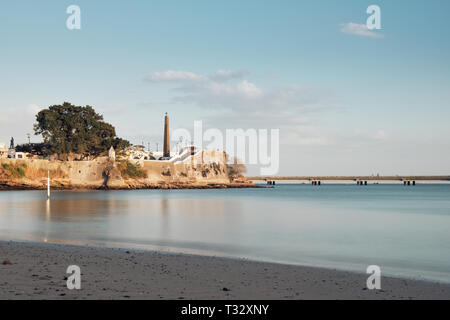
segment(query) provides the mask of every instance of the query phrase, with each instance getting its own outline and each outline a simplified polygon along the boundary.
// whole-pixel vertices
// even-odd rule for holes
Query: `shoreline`
[[[102,191],[125,190],[161,190],[202,189],[221,189],[244,188],[265,188],[267,187],[251,183],[195,183],[190,184],[180,183],[154,183],[156,184],[138,183],[140,184],[121,186],[115,186],[107,187],[95,185],[52,185],[51,189],[59,191],[86,191],[95,190]],[[43,190],[47,190],[47,186],[43,184],[35,184],[23,183],[15,181],[12,182],[8,181],[0,181],[0,191],[22,191]]]
[[[366,286],[367,274],[331,269],[256,261],[245,259],[133,249],[11,240],[0,240],[0,282],[3,288],[0,293],[0,299],[219,299],[399,299],[450,299],[450,284],[429,281],[398,278],[381,276],[381,290],[367,290]],[[67,267],[73,264],[80,266],[82,275],[82,290],[67,290],[65,277]],[[12,264],[1,264],[7,260]]]

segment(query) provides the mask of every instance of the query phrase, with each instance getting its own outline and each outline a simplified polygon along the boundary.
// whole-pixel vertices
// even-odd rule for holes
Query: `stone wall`
[[[173,182],[176,183],[229,183],[229,179],[225,160],[225,156],[223,152],[212,151],[206,150],[202,150],[183,161],[177,162],[152,160],[148,161],[136,161],[144,170],[147,174],[147,181],[151,183]]]
[[[225,153],[216,151],[202,150],[182,161],[174,162],[168,161],[142,160],[130,161],[140,166],[145,173],[146,178],[124,178],[114,162],[109,161],[108,157],[98,158],[92,161],[54,161],[34,159],[30,160],[12,159],[0,159],[0,163],[21,164],[26,164],[26,174],[24,178],[10,179],[0,178],[0,187],[12,186],[16,184],[24,187],[37,188],[44,188],[46,184],[44,177],[47,171],[51,171],[52,185],[57,188],[118,188],[142,188],[163,185],[189,185],[230,184],[225,159]]]

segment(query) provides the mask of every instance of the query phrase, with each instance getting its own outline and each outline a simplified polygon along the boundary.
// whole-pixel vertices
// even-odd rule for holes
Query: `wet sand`
[[[366,290],[367,274],[347,272],[328,269],[258,262],[245,260],[136,250],[29,242],[0,241],[0,299],[220,299],[390,299],[450,299],[450,284],[382,277],[380,290]],[[81,269],[81,290],[68,290],[66,284],[66,270],[69,265],[78,265]]]

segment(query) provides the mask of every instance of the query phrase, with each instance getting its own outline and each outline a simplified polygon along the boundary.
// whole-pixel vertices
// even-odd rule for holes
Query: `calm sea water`
[[[406,187],[401,185],[327,185],[317,186],[293,184],[280,184],[272,189],[177,190],[148,190],[97,192],[53,192],[51,201],[47,201],[44,191],[0,191],[0,238],[75,243],[155,249],[227,256],[246,257],[250,259],[327,267],[365,272],[368,265],[379,265],[385,274],[450,282],[450,184],[431,184]]]

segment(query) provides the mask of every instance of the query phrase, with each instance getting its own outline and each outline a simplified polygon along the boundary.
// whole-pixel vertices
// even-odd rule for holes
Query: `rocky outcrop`
[[[0,159],[0,189],[45,189],[47,185],[47,175],[50,174],[52,188],[69,190],[74,189],[162,189],[221,188],[254,187],[252,183],[244,178],[234,181],[230,180],[225,160],[225,156],[213,151],[202,151],[183,161],[174,162],[166,161],[135,161],[125,164],[105,157],[90,161],[64,161],[8,159]]]

